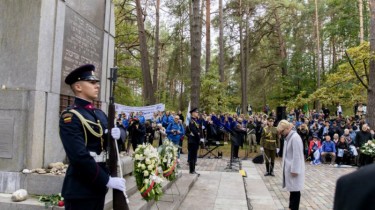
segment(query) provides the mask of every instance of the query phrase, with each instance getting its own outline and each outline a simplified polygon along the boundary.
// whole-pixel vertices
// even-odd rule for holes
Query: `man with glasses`
[[[107,137],[107,117],[103,111],[94,107],[93,101],[98,98],[100,85],[99,80],[94,74],[95,66],[90,64],[86,64],[72,71],[65,79],[65,83],[70,86],[75,96],[74,104],[62,112],[59,123],[60,137],[69,161],[69,166],[67,170],[62,189],[62,195],[65,201],[65,209],[69,210],[74,209],[104,209],[105,196],[109,188],[113,188],[122,191],[126,190],[125,183],[125,179],[118,177],[110,177],[108,169],[106,165],[106,149],[108,142],[106,142]],[[114,139],[120,139],[120,132],[119,128],[113,128],[110,133]]]

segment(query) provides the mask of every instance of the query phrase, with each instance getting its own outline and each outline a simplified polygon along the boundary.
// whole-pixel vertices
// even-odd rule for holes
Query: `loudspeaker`
[[[278,106],[276,109],[276,121],[274,122],[279,122],[280,120],[285,119],[287,118],[286,109],[286,107],[284,106]]]

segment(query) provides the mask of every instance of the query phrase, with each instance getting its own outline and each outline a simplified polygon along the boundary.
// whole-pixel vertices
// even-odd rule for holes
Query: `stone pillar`
[[[109,74],[109,68],[113,66],[114,50],[114,6],[111,0],[0,0],[0,7],[0,107],[0,181],[0,192],[11,192],[23,185],[23,178],[18,173],[25,168],[31,168],[46,167],[50,162],[64,161],[66,156],[60,140],[58,129],[60,105],[60,95],[68,88],[63,85],[64,76],[80,64],[91,62],[95,62],[99,68],[101,80],[101,91],[100,98],[103,110],[106,111],[109,88],[107,84],[107,78]],[[93,31],[95,37],[84,36],[78,38],[97,38],[92,48],[98,50],[93,57],[80,52],[75,52],[74,60],[69,60],[66,56],[69,49],[85,49],[87,42],[78,42],[71,43],[71,39],[77,39],[77,29]],[[74,14],[77,19],[73,19],[68,14]]]

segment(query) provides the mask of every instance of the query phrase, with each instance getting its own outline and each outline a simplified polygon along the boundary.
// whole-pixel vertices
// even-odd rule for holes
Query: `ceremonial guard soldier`
[[[260,149],[264,154],[266,162],[266,167],[267,173],[266,171],[265,176],[274,176],[273,170],[275,161],[276,151],[278,154],[279,150],[280,144],[278,136],[278,132],[276,128],[275,126],[274,128],[274,119],[270,117],[269,116],[267,123],[267,124],[263,129],[262,135],[260,143]]]
[[[201,129],[201,127],[198,121],[198,110],[199,109],[195,108],[191,110],[190,109],[191,116],[190,123],[189,121],[188,131],[186,131],[188,135],[188,150],[189,170],[190,174],[199,174],[195,171],[195,167],[197,159],[197,154],[199,146],[200,138],[202,134]]]
[[[65,201],[65,209],[104,209],[105,196],[108,190],[107,187],[125,191],[125,179],[117,177],[109,177],[109,171],[106,166],[107,154],[106,150],[107,144],[106,140],[107,130],[107,117],[103,111],[94,107],[92,103],[98,97],[100,85],[99,80],[94,74],[95,67],[90,64],[86,64],[72,71],[65,79],[65,83],[70,86],[75,96],[74,104],[62,112],[59,123],[60,137],[67,156],[69,161],[69,166],[67,170],[62,189],[62,195]],[[120,139],[120,130],[117,128],[113,128],[110,133],[114,139]]]

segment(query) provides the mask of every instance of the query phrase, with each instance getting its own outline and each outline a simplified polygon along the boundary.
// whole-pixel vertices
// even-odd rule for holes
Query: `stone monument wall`
[[[0,192],[11,192],[23,182],[18,173],[25,168],[47,167],[48,163],[65,160],[65,154],[59,137],[58,126],[61,98],[72,94],[67,86],[63,82],[65,76],[76,67],[85,63],[93,63],[97,66],[96,75],[101,78],[101,89],[100,100],[104,111],[107,107],[109,88],[106,79],[109,74],[109,68],[113,66],[114,50],[114,6],[111,0],[0,0],[0,129],[0,181]]]

